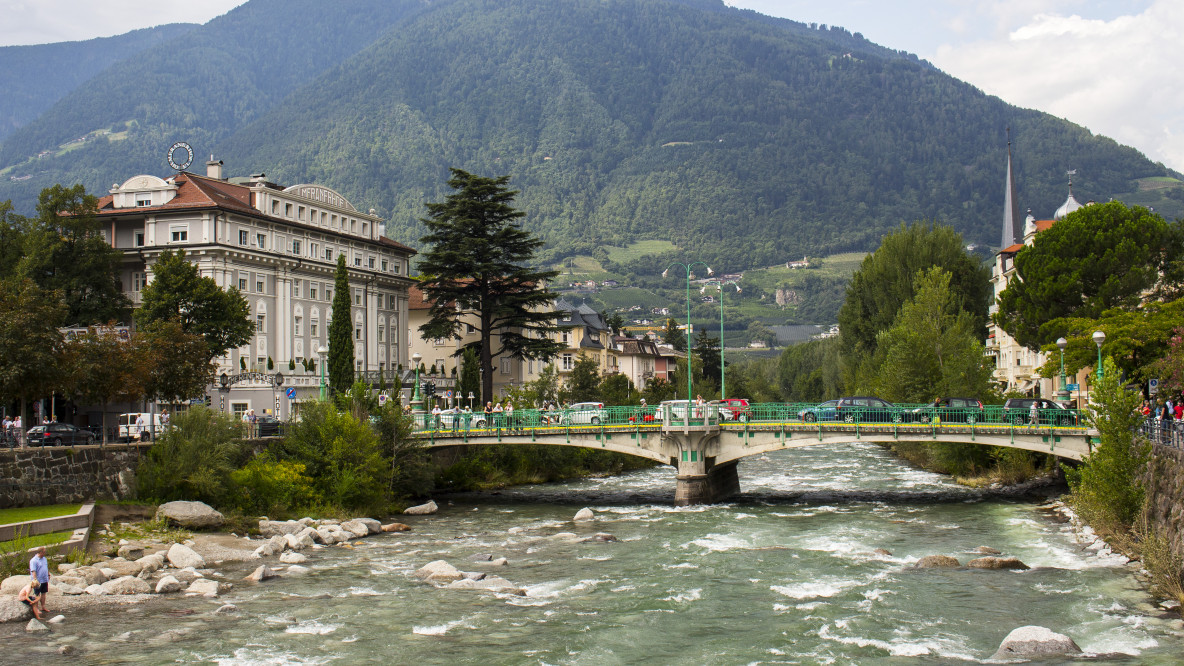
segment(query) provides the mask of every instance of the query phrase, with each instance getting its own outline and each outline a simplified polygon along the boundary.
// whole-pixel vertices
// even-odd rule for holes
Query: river
[[[672,507],[674,471],[666,466],[612,478],[513,488],[497,494],[459,496],[442,501],[439,514],[414,519],[414,532],[382,535],[355,542],[355,549],[328,548],[310,552],[310,576],[240,585],[217,600],[177,599],[128,608],[98,607],[85,618],[71,617],[60,633],[82,634],[74,643],[88,663],[209,662],[231,664],[312,663],[491,664],[893,664],[975,662],[987,659],[1013,628],[1034,623],[1071,636],[1086,652],[1110,655],[1080,663],[1176,664],[1184,648],[1180,620],[1161,617],[1123,559],[1080,547],[1067,523],[1033,501],[985,500],[937,475],[912,469],[876,445],[853,444],[786,451],[740,462],[743,498],[729,505]],[[495,572],[526,590],[526,596],[437,589],[413,578],[413,570],[441,558],[466,571],[495,569],[469,560],[480,553],[510,560]],[[1029,571],[919,570],[910,566],[925,554],[950,554],[966,563],[977,546],[991,546],[1034,567]],[[617,542],[590,542],[554,535],[612,533]],[[576,525],[570,518],[585,505],[597,512],[595,523]],[[155,636],[172,629],[193,630],[181,640],[166,643]],[[212,615],[224,602],[238,605],[237,614]],[[32,640],[6,633],[5,642]]]

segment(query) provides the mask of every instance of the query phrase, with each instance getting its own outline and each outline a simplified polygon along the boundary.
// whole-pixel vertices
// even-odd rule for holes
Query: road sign
[[[453,398],[453,391],[448,389],[445,393],[445,397],[449,399]]]
[[[296,400],[296,389],[293,387],[288,387],[285,391],[286,396],[290,400]]]
[[[1157,395],[1158,391],[1158,379],[1149,379],[1149,395]]]
[[[380,406],[384,406],[389,399],[389,395],[385,394],[380,394],[378,397],[378,402]]]
[[[1079,384],[1076,383],[1066,384],[1066,390],[1071,391],[1075,391],[1079,390]]]

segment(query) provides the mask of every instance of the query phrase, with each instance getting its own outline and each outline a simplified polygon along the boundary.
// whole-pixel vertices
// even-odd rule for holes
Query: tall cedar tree
[[[558,271],[537,271],[524,266],[544,242],[520,227],[519,220],[525,215],[510,205],[518,192],[506,189],[510,177],[484,178],[454,168],[448,185],[456,191],[442,203],[427,203],[428,217],[421,220],[430,232],[420,240],[428,248],[418,266],[423,277],[419,286],[431,303],[429,321],[419,328],[425,338],[460,338],[462,323],[476,319],[480,337],[479,350],[483,402],[493,399],[493,358],[504,356],[522,359],[551,359],[563,348],[550,335],[559,331],[553,306],[556,295],[545,288],[545,283],[558,275]]]
[[[347,392],[354,382],[355,372],[351,294],[345,255],[340,253],[337,263],[332,310],[332,320],[329,325],[328,381],[333,392]]]
[[[23,240],[24,256],[17,270],[46,289],[61,291],[66,307],[65,324],[79,326],[127,321],[131,311],[131,303],[123,293],[119,278],[121,255],[100,233],[101,225],[97,218],[97,199],[79,185],[67,188],[56,184],[40,193],[36,218],[28,220]]]
[[[209,351],[203,361],[207,362],[249,342],[256,329],[249,319],[249,306],[237,288],[221,289],[213,278],[200,276],[196,265],[186,260],[185,251],[165,250],[152,267],[153,279],[142,291],[142,305],[134,314],[138,325],[145,330],[153,329],[155,325],[171,321],[177,322],[184,333],[202,336]]]

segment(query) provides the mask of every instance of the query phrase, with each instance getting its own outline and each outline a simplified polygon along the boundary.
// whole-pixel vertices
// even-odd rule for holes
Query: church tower
[[[1000,249],[1003,250],[1017,243],[1022,242],[1023,236],[1014,176],[1011,151],[1010,128],[1008,128],[1006,180],[1005,187],[1005,202],[1002,235]]]

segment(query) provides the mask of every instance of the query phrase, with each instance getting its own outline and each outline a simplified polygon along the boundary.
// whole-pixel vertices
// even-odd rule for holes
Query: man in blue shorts
[[[41,546],[36,549],[34,557],[30,561],[29,566],[30,576],[39,586],[38,593],[39,605],[42,612],[46,612],[46,599],[49,587],[49,574],[46,556],[46,550],[44,546]]]

